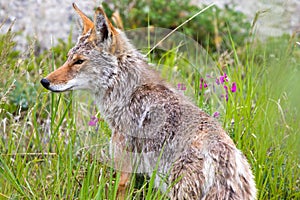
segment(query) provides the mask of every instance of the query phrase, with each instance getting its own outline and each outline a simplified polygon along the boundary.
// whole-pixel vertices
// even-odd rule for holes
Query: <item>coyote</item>
[[[131,175],[134,171],[135,165],[149,174],[158,166],[157,177],[154,182],[158,188],[166,191],[171,200],[210,199],[241,199],[245,200],[256,199],[256,187],[250,167],[245,157],[236,147],[231,139],[214,118],[205,113],[186,98],[181,93],[164,82],[150,66],[144,56],[135,49],[122,31],[114,27],[101,7],[96,8],[94,21],[90,20],[74,3],[73,8],[79,15],[83,23],[83,31],[76,44],[68,53],[68,58],[62,66],[41,80],[41,84],[47,89],[54,92],[61,92],[81,89],[90,90],[95,96],[97,105],[104,119],[109,125],[112,131],[111,143],[114,162],[116,167],[121,173],[117,194],[119,199],[124,199]],[[129,152],[139,155],[143,158],[128,161],[130,156],[123,156]]]

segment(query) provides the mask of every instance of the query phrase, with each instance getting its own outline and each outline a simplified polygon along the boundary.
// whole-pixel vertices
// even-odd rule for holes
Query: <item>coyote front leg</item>
[[[125,199],[125,196],[131,175],[132,166],[130,161],[126,155],[126,150],[127,150],[124,136],[120,134],[116,131],[113,135],[112,140],[112,144],[113,150],[112,155],[114,159],[114,166],[116,170],[120,172],[120,179],[118,184],[117,195],[117,200],[121,200]]]
[[[121,172],[120,176],[120,180],[118,184],[117,197],[118,200],[124,200],[125,198],[126,191],[128,187],[128,185],[131,175],[131,173],[123,172],[121,170],[120,174]]]

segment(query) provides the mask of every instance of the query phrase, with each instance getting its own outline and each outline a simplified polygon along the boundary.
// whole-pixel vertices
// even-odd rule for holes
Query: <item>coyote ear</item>
[[[111,23],[108,19],[103,9],[99,7],[98,7],[95,13],[95,17],[94,21],[95,25],[95,28],[98,38],[102,42],[116,34],[116,30],[115,29]]]
[[[78,13],[82,20],[83,24],[83,30],[82,35],[84,35],[89,31],[92,29],[94,29],[94,23],[79,9],[75,3],[71,4],[73,5],[73,7],[77,13]]]

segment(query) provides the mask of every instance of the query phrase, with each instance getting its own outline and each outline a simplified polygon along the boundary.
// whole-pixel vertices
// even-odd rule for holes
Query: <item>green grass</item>
[[[116,186],[119,179],[119,173],[113,170],[110,163],[105,158],[108,148],[110,131],[106,123],[101,121],[95,127],[87,125],[91,116],[99,116],[91,98],[78,92],[61,94],[54,94],[47,91],[39,84],[39,80],[46,74],[62,64],[71,43],[66,44],[62,42],[49,52],[36,56],[32,50],[26,55],[13,51],[13,33],[9,32],[0,38],[0,59],[3,69],[0,73],[0,100],[0,199],[114,199],[116,195]],[[176,86],[179,80],[187,85],[186,93],[193,98],[196,104],[212,115],[215,111],[221,112],[219,119],[238,147],[246,155],[254,172],[258,190],[258,199],[300,199],[300,139],[299,126],[300,118],[297,91],[299,91],[300,47],[295,46],[295,38],[286,37],[272,38],[264,42],[253,42],[241,47],[235,47],[234,43],[228,35],[227,42],[231,43],[232,49],[228,49],[230,59],[226,60],[219,54],[213,65],[213,70],[199,70],[205,66],[192,65],[184,59],[184,55],[172,50],[165,53],[156,61],[160,64],[162,75]],[[128,192],[128,199],[166,199],[165,195],[153,188],[153,177],[134,176]],[[207,89],[199,90],[200,77],[206,77],[207,72],[212,72],[217,77],[226,72],[229,78],[228,86],[235,81],[237,85],[237,92],[229,92],[228,102],[219,96],[225,92],[220,85],[215,92],[210,84]],[[210,83],[214,82],[213,78]]]

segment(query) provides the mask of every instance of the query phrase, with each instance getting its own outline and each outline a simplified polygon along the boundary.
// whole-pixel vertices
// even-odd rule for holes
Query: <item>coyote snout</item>
[[[40,81],[45,88],[55,92],[62,92],[70,90],[87,89],[94,93],[100,112],[109,125],[113,133],[111,140],[112,152],[116,169],[121,170],[121,176],[118,188],[118,198],[123,199],[130,177],[130,173],[134,173],[134,169],[141,169],[150,174],[157,164],[159,172],[155,184],[163,190],[168,186],[172,187],[168,194],[171,199],[238,199],[249,200],[256,199],[256,191],[254,179],[249,165],[246,159],[220,125],[212,118],[163,81],[156,72],[152,70],[145,59],[129,42],[124,33],[112,26],[102,9],[97,8],[93,22],[73,3],[74,8],[81,18],[83,23],[83,31],[76,44],[69,52],[67,61],[59,68]],[[131,158],[132,155],[139,156],[139,158]],[[126,152],[130,156],[123,156]]]

